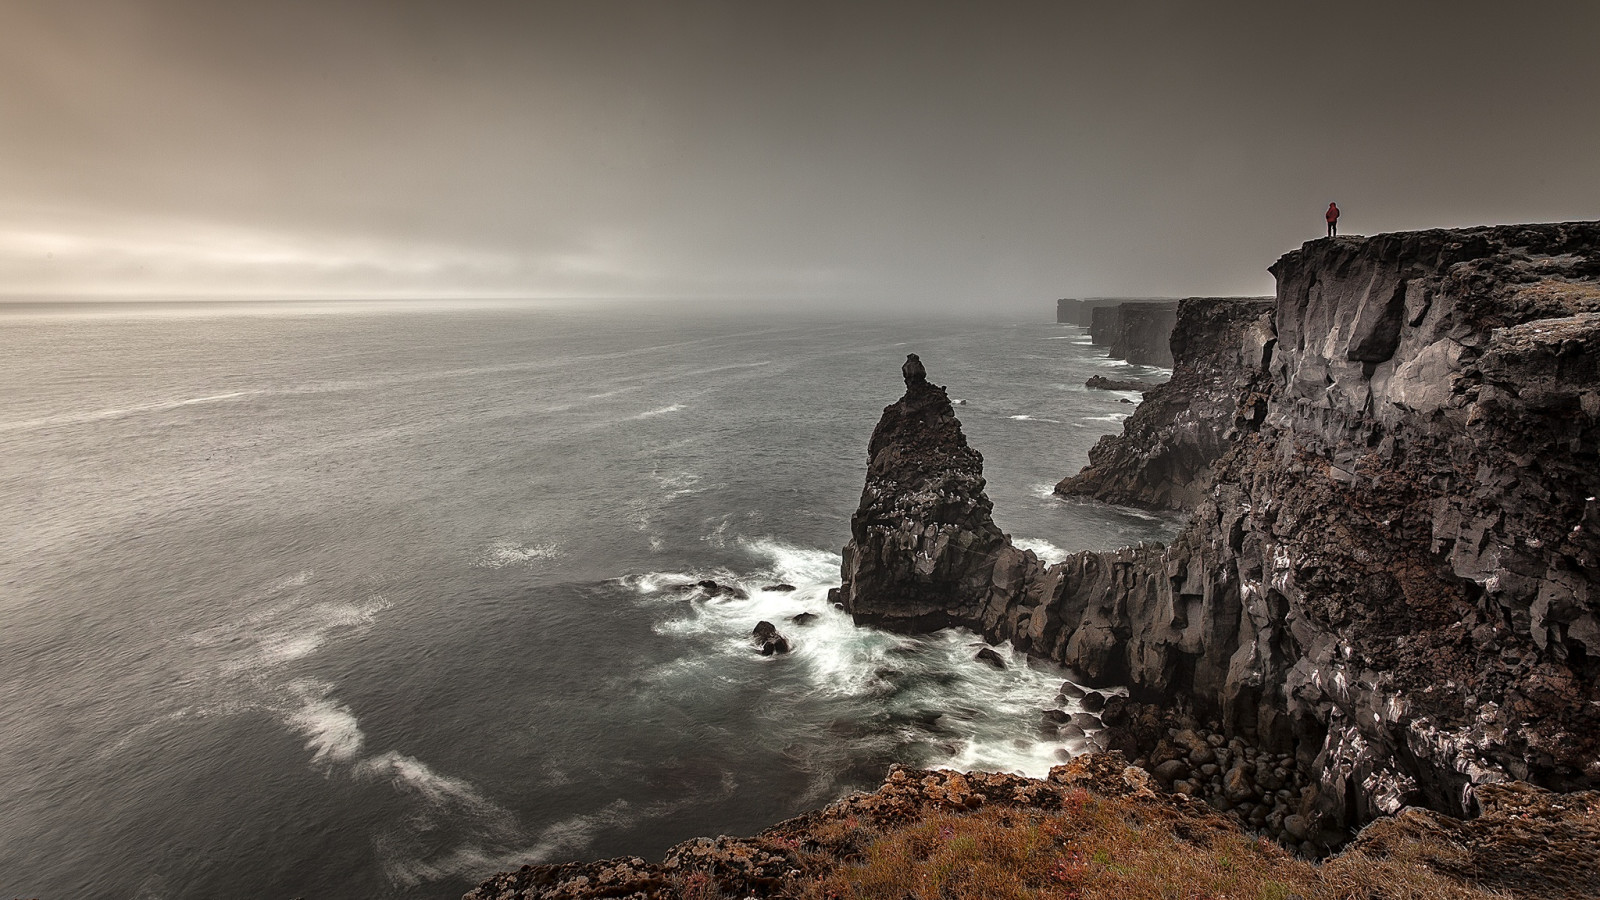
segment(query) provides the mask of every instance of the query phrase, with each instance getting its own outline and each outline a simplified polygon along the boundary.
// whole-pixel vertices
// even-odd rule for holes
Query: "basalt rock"
[[[1181,314],[1215,327],[1180,327],[1173,383],[1151,395],[1121,438],[1102,445],[1081,484],[1089,495],[1189,509],[1190,521],[1171,545],[1079,553],[1050,568],[1012,546],[992,523],[977,451],[968,448],[942,394],[907,392],[874,433],[867,486],[847,549],[841,600],[862,621],[920,630],[958,624],[1075,668],[1095,682],[1128,684],[1141,699],[1183,698],[1227,732],[1275,754],[1290,754],[1319,781],[1293,824],[1321,847],[1363,822],[1416,805],[1459,816],[1477,810],[1482,786],[1517,779],[1561,792],[1600,787],[1600,323],[1600,222],[1422,232],[1313,241],[1274,264],[1278,295],[1270,319],[1261,303],[1189,301]],[[1164,463],[1152,459],[1209,457],[1205,470]],[[1183,372],[1193,374],[1199,396],[1179,399]]]
[[[1229,449],[1235,430],[1217,425],[1242,418],[1241,426],[1254,427],[1265,412],[1265,381],[1276,341],[1272,323],[1273,301],[1269,298],[1190,298],[1179,302],[1171,340],[1175,369],[1169,382],[1146,390],[1141,405],[1125,423],[1124,433],[1105,437],[1089,452],[1089,467],[1056,485],[1056,492],[1065,496],[1085,496],[1112,503],[1151,509],[1191,509],[1208,493],[1211,466]]]
[[[869,465],[861,503],[851,522],[852,538],[844,553],[842,585],[829,595],[857,620],[913,632],[975,622],[980,603],[997,577],[1004,582],[1007,571],[1023,569],[1034,554],[1014,549],[992,520],[992,505],[985,495],[981,454],[968,446],[945,389],[927,381],[912,356],[906,364],[906,394],[885,410],[869,444]]]
[[[1174,365],[1168,338],[1174,331],[1176,302],[1168,301],[1121,302],[1116,305],[1092,308],[1090,315],[1090,333],[1093,343],[1109,347],[1109,356],[1134,364],[1167,367]]]
[[[762,656],[767,656],[786,653],[790,651],[790,643],[777,629],[773,623],[766,621],[759,621],[752,631],[752,641]]]
[[[1096,375],[1086,380],[1085,385],[1088,389],[1095,390],[1147,392],[1160,385],[1155,383],[1130,380],[1109,379],[1104,376]]]

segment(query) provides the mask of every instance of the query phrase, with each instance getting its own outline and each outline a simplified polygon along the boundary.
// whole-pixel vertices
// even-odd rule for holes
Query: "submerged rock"
[[[753,630],[752,636],[756,646],[762,656],[787,653],[790,649],[790,645],[787,639],[779,632],[773,623],[766,621],[759,621]]]
[[[1130,380],[1123,380],[1111,379],[1100,375],[1096,375],[1089,378],[1085,383],[1086,387],[1093,390],[1122,391],[1134,391],[1143,392],[1151,390],[1160,385],[1152,383]]]
[[[675,588],[682,593],[692,593],[698,591],[708,598],[727,597],[734,599],[748,599],[748,592],[736,586],[722,584],[713,580],[706,579],[696,582],[680,584]]]

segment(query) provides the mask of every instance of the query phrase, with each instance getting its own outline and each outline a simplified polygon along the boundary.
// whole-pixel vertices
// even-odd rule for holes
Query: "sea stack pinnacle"
[[[882,625],[905,631],[925,631],[961,624],[978,627],[996,576],[1016,568],[1023,554],[1013,549],[992,520],[992,502],[985,496],[981,454],[968,445],[944,387],[928,382],[923,362],[913,353],[902,367],[907,393],[886,409],[870,440],[868,471],[860,505],[852,520],[852,540],[844,550],[842,585],[833,596],[858,622]]]

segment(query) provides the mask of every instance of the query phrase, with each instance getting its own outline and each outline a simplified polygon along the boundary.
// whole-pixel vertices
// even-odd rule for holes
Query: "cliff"
[[[1171,367],[1173,362],[1169,341],[1175,322],[1177,305],[1175,301],[1143,301],[1093,307],[1090,311],[1090,335],[1093,343],[1109,347],[1109,356],[1140,365]]]
[[[1106,502],[1153,509],[1191,509],[1210,491],[1209,469],[1229,449],[1235,416],[1244,416],[1241,426],[1253,427],[1264,410],[1265,368],[1262,363],[1276,341],[1272,323],[1272,298],[1191,298],[1178,302],[1170,342],[1175,371],[1167,383],[1146,390],[1142,402],[1125,424],[1123,434],[1103,437],[1089,452],[1089,465],[1079,474],[1060,481],[1055,491],[1065,496],[1086,496]],[[1242,396],[1247,407],[1241,412],[1238,405]]]
[[[1297,756],[1320,782],[1308,812],[1314,842],[1335,845],[1353,826],[1413,805],[1461,816],[1477,809],[1482,785],[1519,779],[1564,792],[1600,785],[1600,543],[1600,429],[1600,222],[1422,232],[1313,241],[1272,266],[1279,288],[1270,324],[1246,304],[1194,300],[1184,307],[1192,322],[1211,315],[1212,330],[1184,330],[1178,368],[1210,373],[1195,416],[1180,402],[1161,404],[1100,452],[1080,484],[1086,493],[1151,505],[1188,504],[1191,520],[1171,546],[1079,553],[1053,568],[995,538],[978,458],[951,423],[940,422],[941,455],[915,474],[920,483],[979,488],[906,503],[896,485],[909,482],[920,434],[913,427],[873,436],[873,467],[852,532],[839,599],[862,620],[915,629],[959,624],[1152,699],[1190,701],[1228,733]],[[1118,473],[1131,460],[1212,456],[1210,469],[1181,486],[1190,466],[1146,464]]]

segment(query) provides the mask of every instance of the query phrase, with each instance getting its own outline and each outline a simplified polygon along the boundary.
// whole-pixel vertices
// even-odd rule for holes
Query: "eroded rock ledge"
[[[1477,810],[1482,785],[1518,779],[1565,792],[1600,785],[1600,501],[1600,288],[1600,222],[1432,231],[1314,241],[1278,260],[1275,309],[1240,301],[1185,301],[1180,330],[1176,375],[1120,439],[1097,447],[1089,470],[1062,488],[1127,503],[1188,508],[1192,519],[1171,546],[1080,553],[1051,568],[1011,546],[993,525],[977,452],[967,447],[941,388],[916,388],[887,410],[871,444],[867,484],[852,529],[838,598],[860,621],[913,630],[962,625],[1155,700],[1184,697],[1254,744],[1299,755],[1321,779],[1312,819],[1320,840],[1335,844],[1353,826],[1413,805],[1461,816]],[[1184,398],[1180,375],[1196,393]]]

